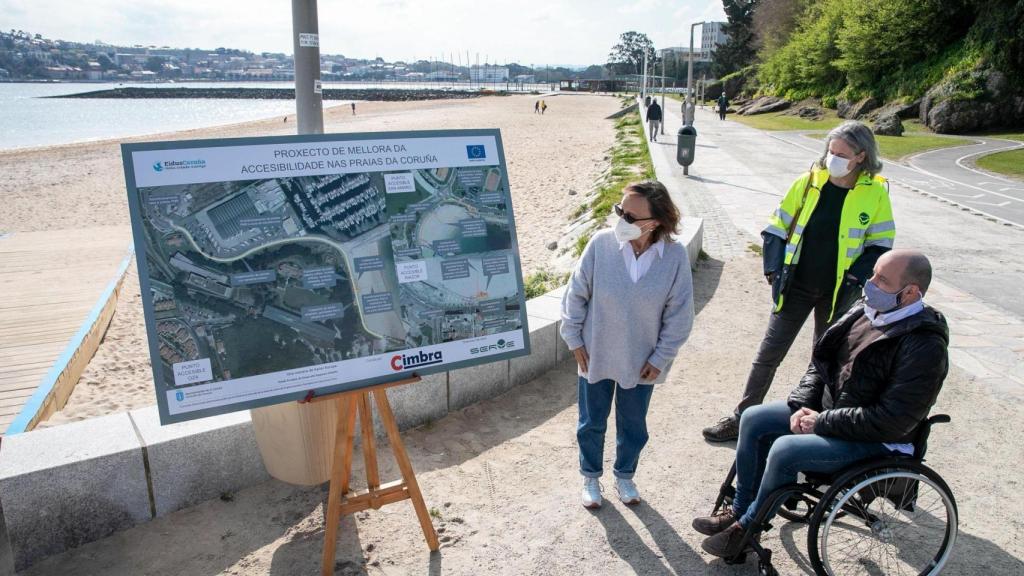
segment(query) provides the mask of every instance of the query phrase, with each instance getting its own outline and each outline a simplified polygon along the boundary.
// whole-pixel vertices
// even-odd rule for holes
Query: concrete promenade
[[[678,104],[669,106],[666,134],[652,149],[658,176],[681,190],[683,213],[704,218],[704,259],[694,273],[696,313],[695,327],[666,381],[655,390],[648,423],[651,439],[641,459],[636,479],[645,501],[632,508],[615,501],[610,474],[604,477],[606,505],[593,512],[580,507],[575,430],[576,369],[569,361],[497,398],[469,406],[403,435],[443,546],[439,554],[429,555],[411,508],[404,503],[342,520],[335,573],[379,575],[485,575],[756,574],[756,565],[728,566],[700,551],[701,536],[689,528],[693,516],[707,514],[733,455],[732,445],[705,444],[699,431],[734,406],[767,319],[770,304],[758,257],[748,249],[784,188],[811,160],[808,151],[792,150],[768,135],[698,111],[698,158],[686,180],[674,163],[674,134],[679,125]],[[901,245],[921,247],[934,256],[939,284],[928,300],[948,313],[954,334],[954,364],[935,409],[954,419],[932,432],[928,463],[949,482],[960,509],[960,534],[946,574],[1024,574],[1024,507],[1019,492],[1024,445],[1009,440],[1022,434],[1020,386],[1006,374],[985,377],[977,372],[997,365],[984,354],[1013,349],[1020,318],[982,293],[973,280],[987,277],[997,283],[1012,275],[1014,246],[1024,242],[1001,227],[914,193],[892,188]],[[317,573],[323,537],[324,487],[305,489],[270,481],[165,516],[43,561],[23,574],[300,575]],[[778,521],[763,542],[776,552],[776,565],[781,574],[809,574],[805,527]],[[769,400],[784,398],[806,367],[811,334],[805,330],[778,372]],[[606,468],[612,467],[614,423],[610,422],[605,454]],[[395,479],[396,468],[388,459],[381,477]],[[968,351],[969,330],[976,330],[976,348]]]

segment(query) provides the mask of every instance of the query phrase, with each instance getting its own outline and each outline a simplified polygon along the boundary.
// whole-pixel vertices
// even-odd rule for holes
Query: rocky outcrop
[[[961,133],[1002,126],[1012,126],[1024,123],[1024,92],[1013,87],[1004,74],[994,70],[973,70],[956,74],[932,87],[921,100],[920,119],[927,126],[937,133]]]
[[[891,102],[873,111],[866,116],[870,121],[877,121],[879,118],[890,115],[894,115],[901,119],[909,119],[918,117],[920,108],[921,98],[908,103],[897,101]]]
[[[878,135],[895,136],[900,136],[904,133],[904,128],[900,119],[896,114],[890,113],[879,117],[875,122],[873,130],[874,134]]]
[[[856,102],[852,102],[845,100],[837,100],[837,115],[842,118],[851,119],[858,119],[875,109],[879,107],[879,102],[873,97],[869,96]]]
[[[811,98],[794,103],[783,115],[795,116],[809,120],[819,120],[824,116],[825,112],[818,100]]]
[[[753,100],[737,109],[737,113],[741,115],[753,115],[784,110],[790,107],[791,102],[781,98],[770,96],[763,96]]]

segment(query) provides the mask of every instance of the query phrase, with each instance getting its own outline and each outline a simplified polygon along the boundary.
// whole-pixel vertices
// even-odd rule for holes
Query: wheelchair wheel
[[[812,566],[818,575],[833,576],[897,574],[920,575],[937,575],[943,568],[956,541],[958,522],[958,512],[952,493],[941,477],[929,468],[917,462],[891,463],[867,465],[844,474],[825,493],[811,518],[808,533],[808,551]]]

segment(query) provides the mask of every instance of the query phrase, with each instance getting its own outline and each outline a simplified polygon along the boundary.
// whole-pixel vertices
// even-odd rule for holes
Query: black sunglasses
[[[624,212],[620,204],[615,204],[613,207],[616,215],[623,218],[627,223],[632,224],[636,222],[650,220],[656,219],[654,217],[642,218],[637,218],[628,213]]]

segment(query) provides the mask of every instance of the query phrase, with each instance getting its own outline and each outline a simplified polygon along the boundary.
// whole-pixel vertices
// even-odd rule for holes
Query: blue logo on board
[[[158,161],[153,164],[153,167],[154,171],[159,172],[163,171],[163,167],[162,162]]]
[[[467,155],[470,160],[481,160],[486,159],[486,153],[484,145],[466,145]]]
[[[181,391],[177,391],[175,395],[176,401],[180,402],[184,400],[184,393]]]

